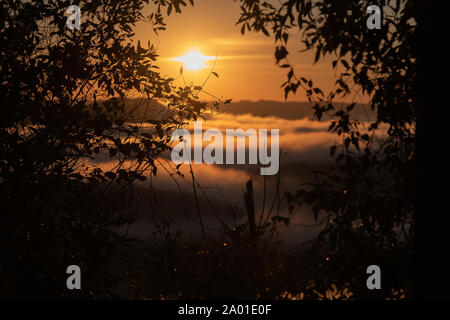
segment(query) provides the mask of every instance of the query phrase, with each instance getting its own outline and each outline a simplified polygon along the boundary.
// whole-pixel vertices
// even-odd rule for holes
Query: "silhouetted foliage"
[[[60,297],[66,295],[94,297],[110,297],[114,295],[114,284],[117,279],[109,275],[107,268],[118,246],[126,244],[130,239],[120,235],[119,229],[133,221],[128,209],[133,199],[133,182],[146,179],[144,172],[149,169],[156,175],[155,158],[169,148],[170,132],[201,113],[206,104],[197,100],[199,89],[192,87],[175,87],[172,79],[161,76],[155,63],[158,54],[151,44],[145,48],[132,44],[133,28],[138,21],[148,21],[156,32],[165,28],[164,15],[174,9],[177,13],[186,3],[180,0],[71,1],[19,1],[11,0],[0,3],[0,39],[2,46],[0,57],[0,99],[1,103],[0,132],[1,141],[0,154],[0,297]],[[139,94],[143,104],[155,100],[166,105],[169,110],[166,117],[151,122],[152,126],[143,131],[140,123],[128,122],[132,113],[124,105],[125,97]],[[79,265],[83,272],[83,287],[90,289],[71,293],[66,290],[66,268],[71,264]],[[66,8],[73,4],[80,4],[82,8],[81,30],[69,30],[66,26]],[[101,156],[113,162],[112,169],[105,172],[94,162],[86,161]],[[151,5],[153,12],[148,17],[142,14],[146,5]]]
[[[330,128],[341,140],[329,150],[336,162],[326,171],[318,171],[298,192],[285,194],[292,207],[309,204],[323,228],[317,239],[308,244],[293,258],[272,237],[278,224],[289,225],[289,217],[280,216],[279,174],[273,203],[256,213],[250,183],[245,194],[247,214],[239,218],[235,205],[229,207],[235,226],[222,225],[223,230],[217,238],[204,237],[201,243],[184,243],[170,231],[170,222],[155,223],[157,230],[148,243],[134,242],[123,231],[136,219],[131,215],[137,182],[145,181],[149,171],[156,176],[158,156],[170,148],[170,132],[201,116],[208,104],[197,99],[201,86],[175,87],[174,79],[162,77],[156,65],[157,53],[152,45],[133,44],[133,28],[138,21],[148,21],[155,32],[165,29],[164,17],[188,5],[184,0],[56,1],[9,1],[0,4],[0,99],[2,110],[0,121],[0,297],[56,297],[113,298],[119,295],[138,299],[219,298],[297,298],[301,299],[366,297],[365,268],[372,263],[396,272],[383,273],[385,287],[378,297],[402,295],[401,289],[406,289],[413,223],[413,189],[415,185],[415,130],[416,116],[414,103],[415,77],[415,9],[411,1],[376,1],[385,11],[382,30],[366,29],[368,1],[290,0],[274,5],[258,0],[240,0],[242,33],[253,30],[274,36],[276,41],[275,57],[278,65],[287,71],[287,80],[283,85],[286,96],[304,89],[318,119],[330,119]],[[300,35],[301,49],[314,51],[316,62],[327,56],[335,57],[332,66],[337,73],[336,89],[327,95],[310,80],[299,75],[289,60],[288,44],[294,31]],[[370,107],[378,116],[365,122],[355,118],[354,103],[336,103],[360,92],[370,96]],[[66,291],[66,267],[71,264],[79,265],[83,271],[83,291]],[[81,30],[67,30],[65,11],[70,4],[81,4],[83,9]],[[116,291],[121,274],[112,269],[120,259],[128,263],[125,290]],[[166,111],[156,117],[146,112],[155,101]],[[109,170],[95,163],[99,158],[112,163]],[[203,192],[191,169],[193,189]],[[152,14],[144,15],[146,5],[152,6]],[[184,178],[177,168],[169,174]],[[135,107],[125,104],[137,96]]]
[[[336,161],[326,172],[314,172],[312,179],[297,192],[286,194],[292,206],[306,204],[312,206],[316,219],[322,222],[324,227],[312,249],[316,256],[318,269],[316,275],[317,285],[329,286],[330,282],[349,283],[364,294],[364,280],[365,268],[371,264],[380,264],[383,270],[396,270],[382,283],[393,288],[405,288],[408,282],[406,272],[411,256],[412,227],[414,223],[415,153],[415,126],[416,122],[415,97],[416,52],[415,48],[416,10],[413,2],[405,0],[366,1],[294,0],[285,1],[278,5],[258,0],[241,0],[241,16],[238,22],[242,25],[241,32],[255,31],[274,36],[276,43],[275,58],[280,68],[287,69],[287,80],[283,85],[286,96],[296,93],[299,88],[304,89],[309,100],[314,103],[315,115],[320,121],[325,113],[331,118],[329,130],[340,138],[339,143],[331,147],[330,154]],[[335,89],[327,95],[310,80],[299,75],[289,60],[288,43],[295,33],[300,40],[299,49],[306,51],[313,51],[316,62],[325,57],[333,57],[332,66],[337,76]],[[377,120],[362,122],[352,118],[353,102],[349,102],[346,107],[336,108],[335,101],[353,101],[359,93],[370,96],[370,108],[377,113]],[[366,27],[367,18],[366,7],[377,3],[383,13],[381,30],[371,30]]]

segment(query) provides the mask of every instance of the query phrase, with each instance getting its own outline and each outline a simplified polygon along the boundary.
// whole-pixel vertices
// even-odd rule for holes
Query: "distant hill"
[[[292,102],[270,101],[263,100],[257,101],[249,101],[243,100],[238,102],[234,102],[221,108],[223,112],[234,114],[250,114],[261,117],[276,117],[291,120],[305,118],[314,119],[314,111],[312,108],[312,104],[308,102]],[[353,109],[352,114],[359,120],[367,120],[367,115],[369,115],[369,119],[373,120],[375,116],[375,113],[370,111],[370,107],[367,105],[359,104]],[[338,108],[347,104],[337,103],[334,105]],[[366,113],[364,110],[365,107]]]
[[[241,100],[243,101],[233,102],[228,105],[221,106],[219,110],[222,112],[236,115],[249,114],[260,117],[275,117],[283,119],[292,120],[306,118],[313,120],[315,119],[314,115],[313,104],[306,102],[293,102],[271,101],[264,100],[256,101],[251,101]],[[167,108],[163,105],[155,101],[146,104],[144,100],[134,99],[128,99],[125,104],[125,108],[128,112],[132,111],[134,120],[141,120],[147,118],[159,119],[167,114]],[[352,112],[354,118],[363,121],[367,121],[367,116],[371,120],[376,119],[376,114],[370,110],[370,106],[363,104],[357,104]],[[335,107],[339,108],[348,104],[335,103]],[[327,120],[326,115],[323,120]]]

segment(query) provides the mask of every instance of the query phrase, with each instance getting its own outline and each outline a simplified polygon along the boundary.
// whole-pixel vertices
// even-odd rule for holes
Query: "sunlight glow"
[[[185,68],[189,70],[199,70],[207,67],[206,63],[205,62],[216,59],[216,57],[209,56],[205,56],[200,53],[197,51],[192,50],[187,53],[183,56],[174,58],[171,60],[182,62],[183,62],[184,69]]]

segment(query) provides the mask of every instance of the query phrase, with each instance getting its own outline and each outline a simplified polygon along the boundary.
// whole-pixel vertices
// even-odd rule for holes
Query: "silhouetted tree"
[[[58,297],[65,296],[106,297],[114,295],[114,279],[110,277],[106,269],[118,245],[125,244],[129,240],[118,232],[120,226],[125,226],[133,220],[127,209],[132,199],[133,181],[145,180],[144,171],[149,170],[156,174],[155,158],[169,148],[170,132],[192,118],[196,118],[206,105],[196,100],[199,88],[191,87],[176,88],[172,79],[162,77],[155,64],[157,53],[151,44],[146,48],[132,44],[133,28],[138,21],[148,21],[156,32],[165,28],[164,16],[173,10],[179,12],[186,3],[180,0],[60,1],[10,0],[0,3],[0,101],[2,106],[0,121],[0,297]],[[158,120],[150,120],[152,126],[144,131],[138,123],[129,123],[131,110],[125,107],[125,97],[137,95],[142,97],[143,108],[151,101],[160,101],[168,106],[167,116]],[[66,267],[72,264],[81,266],[83,290],[73,293],[66,290]],[[80,5],[82,22],[80,30],[69,30],[66,26],[66,10],[69,5]],[[101,155],[113,161],[113,168],[107,172],[90,160]],[[153,12],[146,17],[143,12],[147,5]]]
[[[379,264],[383,272],[384,297],[387,290],[398,288],[410,289],[407,285],[411,262],[411,240],[413,235],[416,174],[415,153],[416,108],[415,101],[416,54],[415,39],[417,10],[413,2],[405,0],[360,1],[304,0],[288,0],[277,5],[257,0],[241,0],[241,16],[238,23],[242,25],[242,32],[255,31],[274,36],[276,43],[275,57],[278,65],[287,71],[287,80],[283,85],[286,96],[296,93],[299,88],[304,89],[308,98],[314,105],[315,115],[319,121],[325,114],[331,118],[329,130],[340,138],[339,143],[331,147],[330,154],[336,161],[326,172],[315,172],[312,180],[306,183],[299,192],[286,194],[292,205],[307,203],[312,206],[315,217],[322,222],[324,227],[317,240],[314,250],[317,261],[316,285],[328,287],[331,282],[344,284],[351,283],[354,290],[361,295],[367,294],[365,269],[372,264]],[[300,40],[299,46],[301,50],[314,52],[315,62],[326,57],[332,57],[332,67],[336,73],[335,89],[326,94],[309,79],[303,78],[289,61],[288,43],[293,37],[294,32]],[[376,119],[362,122],[352,118],[352,112],[357,103],[352,102],[343,107],[336,108],[335,101],[354,101],[358,93],[370,96],[370,109],[376,113]],[[366,11],[369,5],[379,5],[383,14],[381,29],[369,29],[366,22],[370,15]]]

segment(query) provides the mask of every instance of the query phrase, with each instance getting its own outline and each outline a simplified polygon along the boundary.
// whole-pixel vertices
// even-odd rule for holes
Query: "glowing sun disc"
[[[200,53],[196,51],[189,51],[189,52],[184,55],[184,56],[173,58],[174,62],[175,61],[183,62],[184,69],[185,68],[189,70],[199,70],[207,67],[206,63],[205,62],[216,59],[214,58],[216,57],[209,56],[205,56]]]

